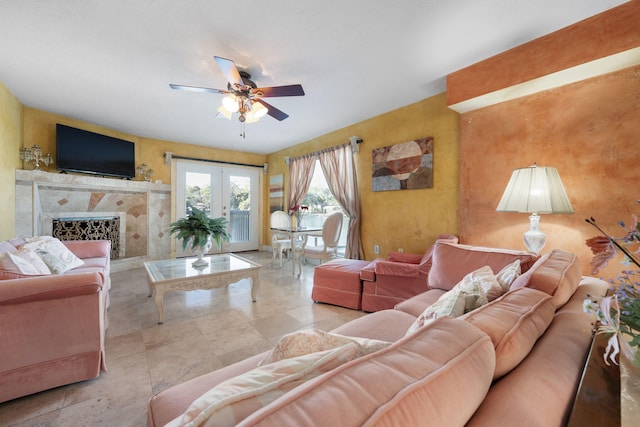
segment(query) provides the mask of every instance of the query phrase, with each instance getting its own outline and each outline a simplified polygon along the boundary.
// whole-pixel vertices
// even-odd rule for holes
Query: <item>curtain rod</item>
[[[288,160],[293,160],[305,158],[312,157],[322,154],[322,153],[334,151],[338,149],[350,146],[353,148],[353,144],[350,142],[342,144],[320,150],[295,157],[288,157]],[[361,143],[361,139],[360,142],[357,142],[358,144]],[[287,161],[287,158],[284,160]]]
[[[171,152],[164,152],[165,162],[166,165],[170,165],[172,159],[177,159],[199,161],[214,163],[225,164],[240,166],[254,167],[264,169],[267,167],[267,163],[260,165],[251,164],[235,162],[206,159],[192,157],[175,155]]]

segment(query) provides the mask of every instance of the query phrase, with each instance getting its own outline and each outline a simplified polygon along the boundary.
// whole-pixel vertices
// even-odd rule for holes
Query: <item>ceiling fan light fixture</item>
[[[229,112],[234,113],[239,111],[239,103],[237,97],[234,95],[230,95],[228,96],[227,96],[222,99],[222,103],[223,105]]]
[[[220,106],[217,110],[218,112],[217,117],[221,117],[231,120],[232,116],[232,113],[227,110],[224,106]]]
[[[268,109],[262,104],[258,102],[254,102],[252,106],[252,113],[259,119],[263,117],[268,113]]]

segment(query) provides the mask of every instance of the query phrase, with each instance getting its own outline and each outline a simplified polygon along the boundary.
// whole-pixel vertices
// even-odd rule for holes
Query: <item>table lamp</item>
[[[534,162],[533,166],[514,170],[496,210],[500,212],[513,212],[530,213],[530,229],[523,234],[524,243],[528,250],[537,254],[541,251],[545,244],[546,240],[545,234],[539,230],[540,213],[570,214],[574,212],[560,177],[556,168],[550,167],[538,167]]]

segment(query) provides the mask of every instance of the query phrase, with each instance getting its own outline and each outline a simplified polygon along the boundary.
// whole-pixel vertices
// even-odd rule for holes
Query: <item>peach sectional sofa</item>
[[[0,269],[0,402],[6,401],[48,389],[99,376],[101,371],[105,371],[104,339],[107,322],[108,293],[110,286],[109,272],[110,266],[110,241],[64,241],[64,246],[74,255],[75,267],[61,274],[24,274],[12,269]],[[10,258],[6,253],[11,253],[14,260],[26,241],[20,237],[10,241],[0,242],[0,258]]]
[[[530,426],[559,426],[567,423],[592,337],[592,318],[582,310],[583,301],[588,295],[605,295],[608,285],[600,280],[582,276],[577,256],[559,249],[536,259],[524,274],[504,274],[532,255],[525,252],[436,243],[429,283],[439,286],[398,304],[395,308],[378,311],[349,322],[326,334],[331,339],[308,342],[300,337],[318,335],[311,330],[285,335],[272,350],[167,389],[150,399],[148,425],[333,426],[486,426],[507,425]],[[502,295],[457,317],[446,315],[431,316],[436,307],[448,306],[442,302],[462,296],[464,304],[481,298],[472,291],[490,282],[506,287]],[[488,265],[497,275],[486,274]]]

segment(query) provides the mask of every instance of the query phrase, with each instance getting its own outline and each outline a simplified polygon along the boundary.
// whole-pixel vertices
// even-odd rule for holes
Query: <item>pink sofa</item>
[[[101,371],[105,371],[104,339],[107,322],[108,293],[109,289],[110,241],[67,241],[63,244],[83,261],[83,265],[61,274],[29,276],[0,270],[0,347],[0,402],[6,401],[48,389],[99,376]],[[13,252],[23,243],[24,239],[15,239],[9,242],[0,242],[0,253]]]
[[[354,320],[332,331],[344,337],[358,337],[389,342],[389,346],[341,364],[311,379],[287,385],[281,377],[260,386],[260,390],[271,387],[276,396],[255,395],[247,391],[243,379],[261,380],[277,363],[258,366],[265,354],[258,355],[170,388],[154,396],[149,403],[148,426],[177,425],[191,417],[215,416],[214,425],[269,426],[313,426],[322,425],[351,426],[496,425],[557,426],[566,424],[592,337],[592,318],[582,311],[583,300],[589,295],[604,295],[608,284],[598,279],[582,277],[580,264],[575,255],[557,249],[536,260],[529,270],[510,284],[510,290],[500,297],[458,318],[443,316],[407,334],[421,313],[456,283],[459,277],[472,271],[467,265],[512,263],[521,252],[457,245],[443,247],[436,244],[430,281],[440,286],[401,303],[396,308],[379,311]],[[202,399],[217,395],[221,403],[199,409]],[[233,387],[231,398],[218,396],[227,387]]]

